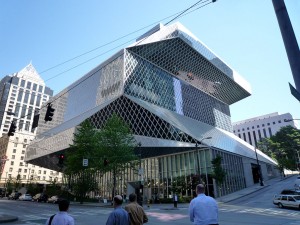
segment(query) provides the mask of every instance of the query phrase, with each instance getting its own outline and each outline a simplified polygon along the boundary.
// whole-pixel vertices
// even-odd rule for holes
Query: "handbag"
[[[55,214],[50,217],[48,225],[51,225],[53,219],[56,214]]]

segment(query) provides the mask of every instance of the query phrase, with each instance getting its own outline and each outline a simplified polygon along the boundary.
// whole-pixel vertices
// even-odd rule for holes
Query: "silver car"
[[[32,200],[32,196],[29,194],[22,194],[19,198],[19,200],[24,201],[31,201]]]
[[[278,205],[279,208],[290,207],[299,208],[300,210],[300,195],[275,195],[273,200],[273,204]]]

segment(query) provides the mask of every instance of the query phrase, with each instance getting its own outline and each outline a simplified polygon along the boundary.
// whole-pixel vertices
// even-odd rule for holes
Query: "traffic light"
[[[39,118],[40,114],[35,114],[37,115],[34,115],[32,126],[32,130],[33,129],[37,127],[38,127]]]
[[[53,106],[49,103],[47,107],[47,109],[46,114],[44,119],[47,123],[47,121],[52,121],[52,118],[54,114],[55,109],[51,107]]]
[[[58,164],[62,166],[64,163],[65,155],[64,154],[60,154],[59,157],[59,159]]]
[[[16,131],[17,125],[16,127],[14,120],[13,123],[12,121],[8,132],[8,136],[14,136],[14,132]]]
[[[104,159],[104,166],[107,166],[108,164],[108,159]]]

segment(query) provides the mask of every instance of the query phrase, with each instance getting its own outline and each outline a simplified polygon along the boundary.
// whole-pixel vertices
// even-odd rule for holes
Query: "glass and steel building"
[[[28,147],[26,160],[31,163],[44,166],[52,169],[59,170],[56,157],[59,152],[68,151],[69,146],[72,142],[76,128],[85,120],[91,121],[94,127],[100,129],[108,118],[115,113],[130,125],[136,139],[142,145],[137,149],[142,159],[142,171],[139,175],[128,170],[118,179],[117,192],[129,194],[131,186],[140,181],[144,184],[143,188],[144,198],[163,197],[169,197],[172,193],[172,185],[180,179],[184,181],[183,195],[192,196],[192,184],[198,176],[207,186],[207,193],[213,196],[217,195],[217,190],[223,195],[242,189],[257,182],[258,167],[254,148],[233,134],[229,106],[234,103],[247,97],[251,94],[250,86],[239,74],[228,66],[202,43],[189,31],[178,22],[168,26],[158,25],[137,39],[135,43],[121,50],[55,96],[50,101],[56,110],[52,121],[39,126],[37,138]],[[265,180],[278,175],[275,162],[257,149],[259,163]],[[219,154],[222,158],[222,165],[227,174],[222,187],[216,187],[216,183],[212,177],[212,160]],[[102,179],[102,196],[109,196],[110,175],[106,174]],[[41,119],[47,110],[41,109]]]

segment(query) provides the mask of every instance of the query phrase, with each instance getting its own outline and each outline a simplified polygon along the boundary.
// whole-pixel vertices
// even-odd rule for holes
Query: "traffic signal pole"
[[[300,101],[300,52],[296,37],[289,17],[284,1],[285,0],[272,0],[273,5],[280,29],[282,37],[285,47],[289,62],[293,77],[295,83],[296,89],[290,84],[290,87],[292,95],[299,101]]]

